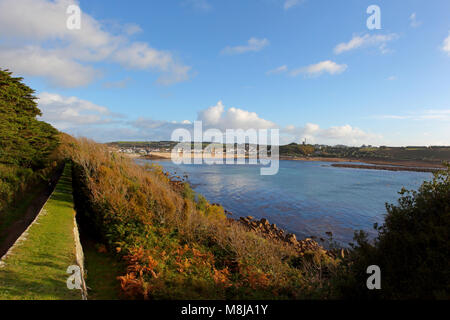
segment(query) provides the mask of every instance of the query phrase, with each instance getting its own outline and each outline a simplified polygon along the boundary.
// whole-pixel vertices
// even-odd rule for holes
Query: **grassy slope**
[[[29,229],[26,239],[13,249],[13,253],[6,258],[6,265],[0,268],[0,299],[81,299],[80,290],[68,290],[65,282],[69,276],[66,272],[68,266],[76,264],[75,259],[73,225],[74,214],[71,178],[71,168],[68,164],[53,194],[45,206],[43,213],[35,224]]]

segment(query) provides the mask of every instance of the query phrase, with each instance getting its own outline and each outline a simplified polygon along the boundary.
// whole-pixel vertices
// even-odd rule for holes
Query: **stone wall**
[[[76,261],[81,270],[81,292],[82,300],[87,300],[87,289],[84,277],[85,273],[84,262],[84,255],[82,246],[80,240],[78,228],[78,224],[77,224],[75,216],[74,217],[74,233],[75,247]]]

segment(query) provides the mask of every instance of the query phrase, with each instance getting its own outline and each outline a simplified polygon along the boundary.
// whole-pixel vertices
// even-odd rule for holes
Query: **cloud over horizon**
[[[179,122],[164,120],[158,120],[142,117],[132,120],[122,115],[113,113],[106,107],[75,97],[67,97],[57,94],[45,92],[38,95],[38,105],[44,114],[40,119],[48,122],[60,130],[76,136],[83,136],[104,142],[119,140],[170,140],[172,132],[177,129],[182,128],[193,132],[193,121],[185,120]],[[260,117],[257,113],[234,107],[226,107],[221,100],[214,105],[201,110],[197,114],[197,121],[202,121],[203,130],[212,129],[218,129],[224,132],[228,129],[280,129],[280,143],[284,144],[292,142],[300,143],[305,138],[311,143],[349,144],[353,145],[373,143],[382,136],[369,133],[349,125],[322,128],[317,124],[308,123],[303,127],[288,126],[284,128],[269,120]]]
[[[198,113],[197,120],[202,121],[204,126],[208,128],[216,128],[224,131],[227,129],[241,129],[245,130],[250,129],[264,129],[275,128],[276,124],[268,120],[260,118],[255,112],[251,112],[241,109],[232,107],[225,110],[225,107],[220,100],[216,105],[203,110]]]
[[[41,120],[48,122],[61,131],[74,127],[90,126],[113,123],[124,116],[112,112],[106,107],[97,105],[89,101],[80,99],[73,96],[67,97],[54,93],[43,92],[38,95],[38,105],[42,112]]]
[[[386,119],[407,120],[405,119],[419,121],[427,120],[446,121],[450,121],[450,109],[427,109],[420,112],[409,112],[408,114],[398,115],[392,115],[394,114],[387,115],[377,116],[377,118]]]
[[[327,128],[322,128],[317,124],[311,123],[307,123],[302,127],[297,127],[290,125],[283,129],[283,132],[291,136],[285,142],[296,142],[298,143],[306,139],[307,143],[332,144],[330,145],[339,144],[353,145],[372,144],[376,144],[380,142],[383,136],[377,134],[369,133],[348,124],[341,126],[334,126]]]

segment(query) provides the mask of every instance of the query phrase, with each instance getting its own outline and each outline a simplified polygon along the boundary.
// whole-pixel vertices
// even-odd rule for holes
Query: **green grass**
[[[74,238],[73,230],[74,226],[73,221],[75,213],[73,206],[73,202],[71,178],[71,166],[67,164],[53,194],[44,207],[45,212],[41,215],[36,223],[30,227],[26,239],[13,249],[13,253],[5,259],[5,266],[0,267],[0,299],[6,300],[13,299],[23,300],[48,299],[81,299],[81,294],[79,290],[69,290],[66,285],[66,281],[69,275],[66,271],[68,266],[76,264]]]
[[[120,284],[117,276],[124,274],[125,266],[116,259],[111,253],[103,252],[99,252],[98,247],[100,247],[91,240],[84,240],[82,244],[85,257],[85,269],[87,270],[86,279],[86,284],[88,288],[88,300],[116,300],[120,299],[119,292],[120,294]]]

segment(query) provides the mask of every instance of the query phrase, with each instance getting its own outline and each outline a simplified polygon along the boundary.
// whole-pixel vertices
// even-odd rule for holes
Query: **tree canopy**
[[[8,165],[14,165],[26,168],[38,169],[44,167],[48,158],[51,153],[58,145],[58,131],[49,124],[39,120],[35,117],[42,115],[37,105],[36,98],[34,95],[34,90],[25,85],[20,77],[13,77],[11,72],[0,69],[0,163]]]

